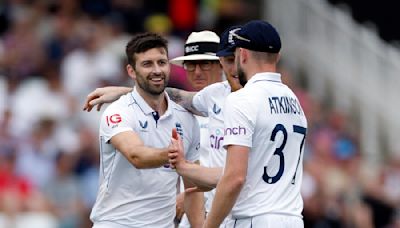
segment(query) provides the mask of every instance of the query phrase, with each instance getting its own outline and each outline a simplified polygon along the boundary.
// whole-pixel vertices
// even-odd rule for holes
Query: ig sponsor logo
[[[109,124],[115,125],[121,122],[122,120],[121,116],[119,115],[121,114],[114,114],[110,116],[106,116],[106,122],[109,127],[111,125]]]

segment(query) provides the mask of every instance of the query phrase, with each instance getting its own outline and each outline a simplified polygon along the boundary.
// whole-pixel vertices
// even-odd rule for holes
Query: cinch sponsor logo
[[[122,120],[121,116],[119,115],[121,114],[114,114],[110,116],[106,116],[106,122],[109,127],[111,122],[111,124],[116,124],[121,122]]]
[[[211,148],[218,149],[222,146],[223,138],[224,140],[223,134],[222,136],[223,131],[219,129],[216,129],[215,134],[211,134],[210,137],[210,144]]]
[[[238,126],[239,127],[227,128],[225,130],[225,135],[246,135],[246,128]]]

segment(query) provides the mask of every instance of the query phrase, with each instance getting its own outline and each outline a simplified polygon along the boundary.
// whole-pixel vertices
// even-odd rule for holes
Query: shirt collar
[[[280,73],[268,72],[261,72],[263,73],[258,73],[254,75],[254,76],[249,79],[245,86],[245,87],[248,85],[253,84],[259,81],[266,81],[282,83],[281,79],[281,75]]]
[[[143,98],[137,91],[136,86],[134,86],[134,88],[132,92],[131,91],[131,95],[134,101],[139,107],[143,112],[145,115],[149,115],[156,111],[154,110],[153,110]],[[165,92],[164,92],[167,102],[167,109],[163,116],[164,118],[172,113],[172,103],[167,93]]]

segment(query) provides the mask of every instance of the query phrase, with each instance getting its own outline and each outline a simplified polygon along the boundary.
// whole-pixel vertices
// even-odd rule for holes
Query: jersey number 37
[[[281,145],[277,148],[276,147],[274,154],[272,155],[276,155],[279,156],[279,167],[278,171],[275,176],[269,176],[267,172],[267,166],[264,166],[264,172],[262,177],[265,182],[269,184],[273,184],[280,180],[283,174],[285,168],[285,164],[284,149],[288,138],[288,134],[286,128],[281,124],[277,124],[273,130],[270,139],[271,141],[275,141],[275,138],[278,132],[282,132],[283,136],[283,140]],[[307,128],[302,127],[297,125],[293,125],[293,132],[303,135],[303,138],[300,145],[299,157],[297,163],[295,172],[292,180],[292,184],[294,184],[296,175],[300,160],[305,140]]]

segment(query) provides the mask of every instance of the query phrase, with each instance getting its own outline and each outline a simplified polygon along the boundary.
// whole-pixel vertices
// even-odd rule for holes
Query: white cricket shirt
[[[168,98],[166,93],[168,105],[167,111],[156,121],[157,117],[154,111],[137,92],[135,87],[132,92],[123,96],[108,107],[104,112],[101,119],[100,128],[100,184],[96,202],[92,210],[91,219],[95,224],[105,223],[112,228],[112,224],[128,227],[174,227],[173,220],[175,216],[176,186],[178,174],[167,165],[159,168],[145,169],[137,169],[120,153],[108,142],[116,134],[126,131],[133,131],[138,134],[146,146],[158,148],[167,147],[170,143],[172,129],[176,128],[183,139],[186,159],[192,161],[199,160],[199,126],[194,116]]]
[[[209,167],[224,167],[226,158],[226,151],[223,146],[224,132],[224,121],[223,116],[224,104],[227,97],[231,92],[231,88],[227,80],[209,85],[198,92],[196,94],[193,98],[192,104],[197,110],[205,115],[209,118],[208,126],[209,136]],[[215,189],[209,192],[208,198],[205,205],[205,209],[208,213],[210,211],[215,194]]]
[[[207,167],[209,167],[209,154],[211,149],[210,147],[208,125],[209,119],[210,118],[202,116],[196,115],[195,116],[199,124],[200,130],[200,146],[199,153],[200,157],[199,160],[201,165]],[[184,214],[179,224],[179,228],[187,228],[185,227],[191,228],[190,223],[186,215],[187,214]],[[204,204],[206,205],[211,204],[209,197],[211,193],[210,191],[208,192],[204,192]],[[185,191],[184,188],[184,184],[182,179],[179,184],[180,192],[181,193]]]
[[[233,218],[239,219],[269,213],[285,214],[302,217],[303,202],[300,193],[303,169],[303,150],[307,124],[306,118],[298,100],[295,95],[286,85],[282,84],[280,73],[260,73],[253,76],[248,82],[244,88],[228,95],[224,108],[225,127],[224,146],[233,145],[245,146],[250,148],[246,180],[232,211]]]

